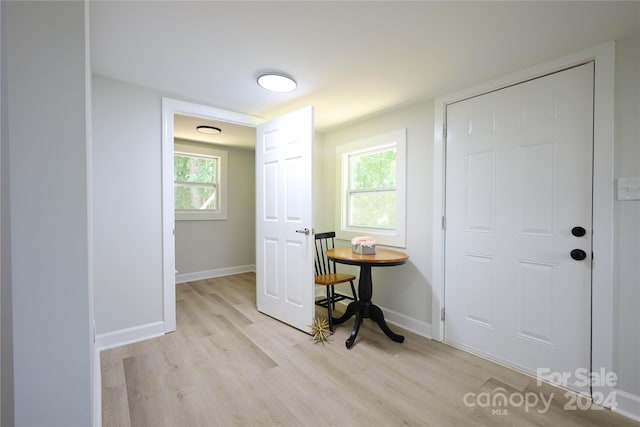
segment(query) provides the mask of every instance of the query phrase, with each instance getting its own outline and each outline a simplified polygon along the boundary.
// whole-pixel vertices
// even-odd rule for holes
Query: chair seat
[[[355,276],[350,274],[338,273],[333,274],[328,274],[315,276],[315,284],[318,285],[328,286],[342,283],[349,282],[355,280]]]

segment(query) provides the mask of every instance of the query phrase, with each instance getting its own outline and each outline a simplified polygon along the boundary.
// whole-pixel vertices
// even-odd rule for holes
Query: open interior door
[[[306,108],[266,122],[257,127],[256,152],[256,289],[257,307],[259,311],[304,331],[308,331],[314,312],[313,260],[312,205],[312,154],[313,132],[313,107]]]

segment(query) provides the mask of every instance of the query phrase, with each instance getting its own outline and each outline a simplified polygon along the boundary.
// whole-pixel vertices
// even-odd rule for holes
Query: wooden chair
[[[315,263],[315,285],[326,286],[326,297],[316,301],[316,305],[327,308],[329,325],[331,333],[333,333],[333,325],[332,321],[333,311],[336,302],[347,299],[356,301],[357,297],[354,285],[355,276],[351,274],[336,273],[336,262],[329,260],[326,256],[326,250],[334,248],[335,232],[315,233],[315,248],[316,252]],[[349,282],[352,290],[352,296],[341,294],[335,292],[334,285],[340,284]]]

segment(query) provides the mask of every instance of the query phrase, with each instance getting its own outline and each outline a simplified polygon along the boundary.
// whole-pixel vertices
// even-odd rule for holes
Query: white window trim
[[[350,240],[354,237],[366,235],[374,238],[379,245],[406,248],[406,129],[400,129],[395,131],[346,144],[336,147],[336,172],[337,181],[335,223],[336,235],[339,239]],[[386,231],[377,229],[359,228],[347,228],[347,213],[346,196],[348,181],[348,169],[344,166],[349,154],[358,152],[371,150],[380,147],[388,146],[396,143],[396,226],[395,230]]]
[[[219,172],[217,189],[218,193],[218,209],[214,210],[175,210],[175,221],[182,221],[205,220],[227,220],[227,208],[228,204],[227,195],[228,182],[227,177],[227,151],[207,147],[200,148],[195,146],[192,148],[186,149],[183,147],[174,151],[174,154],[188,155],[206,157],[215,157],[219,158]]]

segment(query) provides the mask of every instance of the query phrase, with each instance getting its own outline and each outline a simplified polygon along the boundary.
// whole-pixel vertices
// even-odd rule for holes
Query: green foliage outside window
[[[174,157],[174,190],[175,209],[179,210],[210,209],[217,210],[218,158],[176,154]]]
[[[356,154],[349,155],[349,186],[348,221],[350,226],[383,229],[394,229],[396,224],[396,149],[395,146]]]
[[[395,147],[372,153],[355,154],[350,156],[350,170],[351,174],[350,190],[359,190],[389,188],[395,187],[396,183],[396,152]]]

